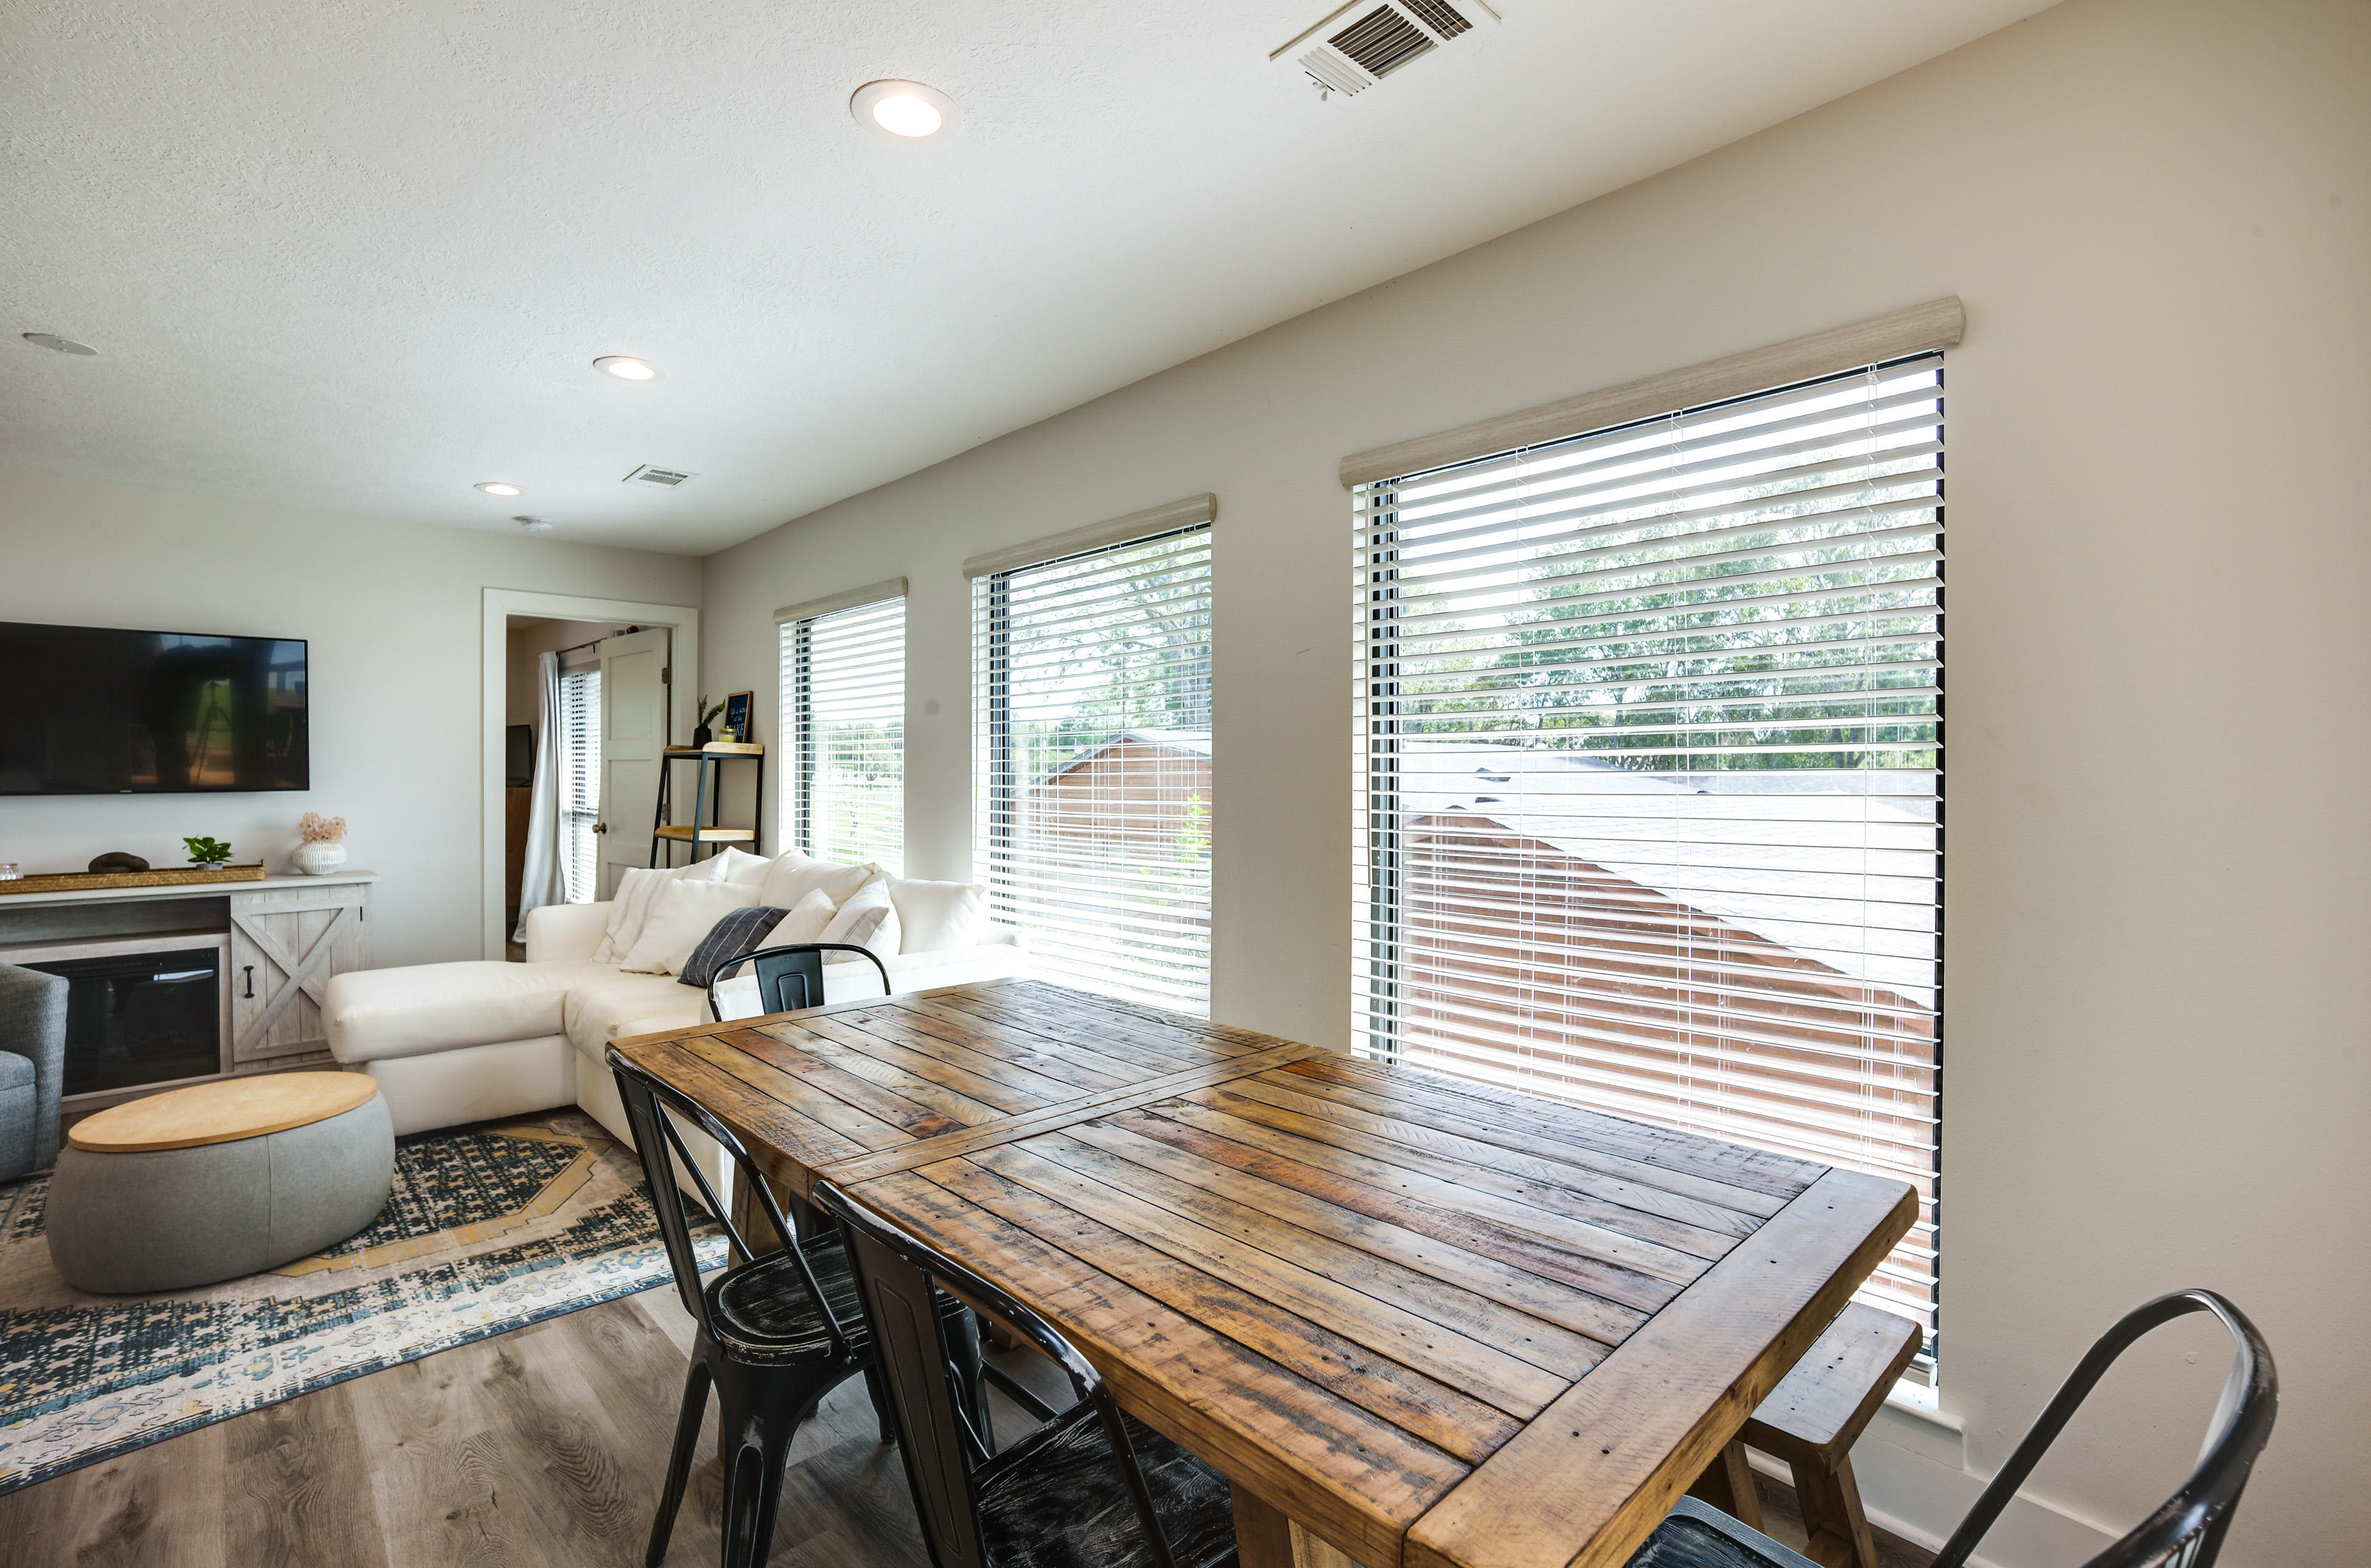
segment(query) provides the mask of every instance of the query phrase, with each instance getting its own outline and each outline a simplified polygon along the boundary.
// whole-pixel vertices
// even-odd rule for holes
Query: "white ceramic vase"
[[[306,874],[319,876],[331,873],[343,865],[348,858],[346,849],[342,843],[327,841],[308,841],[300,845],[291,858],[297,870]]]

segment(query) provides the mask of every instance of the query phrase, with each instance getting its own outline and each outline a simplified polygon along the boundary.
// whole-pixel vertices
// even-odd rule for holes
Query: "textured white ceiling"
[[[1768,125],[2042,8],[2035,0],[1502,0],[1505,17],[1353,99],[1324,102],[1266,54],[1330,8],[1329,0],[1164,0],[1135,6],[1072,0],[8,0],[0,81],[0,463],[394,519],[507,529],[519,511],[553,517],[562,537],[704,553]],[[897,145],[858,127],[845,107],[854,87],[885,75],[924,80],[957,99],[964,122],[943,142]],[[667,379],[629,387],[588,369],[608,352],[652,358]],[[642,462],[699,474],[676,491],[619,482]],[[27,346],[21,331],[50,330],[98,346],[96,360]],[[469,486],[513,479],[529,493],[499,502]]]

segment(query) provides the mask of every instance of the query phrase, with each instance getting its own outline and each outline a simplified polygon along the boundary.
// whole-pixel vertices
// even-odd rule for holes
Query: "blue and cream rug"
[[[129,1297],[88,1296],[65,1284],[52,1268],[42,1227],[46,1174],[0,1187],[0,1494],[263,1405],[664,1283],[670,1270],[635,1156],[588,1117],[573,1110],[399,1140],[391,1198],[377,1221],[347,1242],[264,1274],[183,1291]],[[723,1262],[721,1233],[701,1240],[703,1265]]]

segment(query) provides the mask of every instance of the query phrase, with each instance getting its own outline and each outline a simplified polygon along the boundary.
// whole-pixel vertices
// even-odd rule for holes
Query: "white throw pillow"
[[[762,883],[759,902],[769,906],[793,910],[808,892],[819,888],[840,907],[869,881],[882,873],[880,868],[869,864],[846,865],[822,860],[794,849],[787,851],[774,860]]]
[[[902,951],[919,953],[966,948],[976,945],[987,913],[983,891],[969,883],[891,879],[886,887],[902,926]]]
[[[630,973],[678,974],[695,948],[720,918],[735,909],[754,906],[758,901],[754,886],[720,882],[698,882],[677,880],[664,885],[654,900],[640,934],[619,965]]]
[[[829,926],[815,940],[864,946],[882,958],[896,956],[900,951],[900,932],[896,909],[889,895],[887,878],[875,878],[841,905]]]
[[[595,963],[621,963],[637,940],[660,890],[673,882],[701,883],[719,881],[727,862],[719,856],[677,868],[636,868],[626,870],[610,903],[611,912],[603,940],[592,957]]]
[[[837,913],[833,901],[818,888],[809,892],[774,928],[764,940],[763,945],[768,947],[820,940]]]
[[[603,940],[594,955],[596,963],[619,963],[638,935],[658,889],[675,879],[673,870],[637,868],[625,870],[609,903],[610,913]]]
[[[708,862],[719,866],[716,880],[732,882],[760,885],[773,863],[769,858],[742,851],[735,847],[728,846]]]

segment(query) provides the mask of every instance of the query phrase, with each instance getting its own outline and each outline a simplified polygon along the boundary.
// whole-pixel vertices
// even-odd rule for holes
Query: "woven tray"
[[[103,890],[137,887],[250,882],[264,879],[263,862],[210,868],[186,867],[138,871],[36,873],[0,882],[0,897],[16,894]]]

